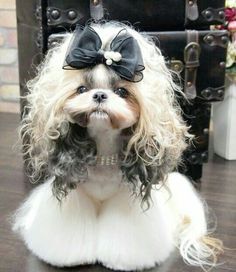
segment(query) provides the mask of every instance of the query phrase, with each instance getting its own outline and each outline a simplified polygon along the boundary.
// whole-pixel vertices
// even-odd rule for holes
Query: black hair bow
[[[94,66],[102,63],[108,66],[116,72],[120,77],[129,81],[137,82],[143,79],[142,71],[144,70],[142,57],[140,49],[138,44],[136,40],[128,33],[126,29],[122,29],[111,42],[109,50],[101,49],[102,45],[102,41],[94,29],[87,25],[83,28],[82,26],[78,25],[76,28],[66,54],[65,64],[63,65],[63,69],[81,69]]]

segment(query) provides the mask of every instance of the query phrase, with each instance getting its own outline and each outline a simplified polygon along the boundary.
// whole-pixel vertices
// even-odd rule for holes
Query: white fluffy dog
[[[56,266],[70,266],[86,264],[100,263],[109,268],[126,271],[150,268],[165,261],[173,250],[177,247],[184,260],[191,265],[210,265],[215,262],[216,251],[221,250],[221,242],[209,236],[203,202],[185,176],[173,171],[181,161],[181,156],[191,136],[186,125],[181,117],[181,110],[175,99],[175,92],[182,93],[172,79],[172,75],[165,65],[164,59],[159,50],[151,39],[122,24],[114,23],[92,24],[84,28],[78,27],[73,34],[68,34],[63,42],[49,51],[44,62],[39,69],[37,77],[28,83],[29,93],[27,97],[28,104],[23,118],[21,130],[25,153],[28,157],[32,180],[43,182],[32,193],[16,213],[14,229],[20,232],[28,248],[42,260]]]

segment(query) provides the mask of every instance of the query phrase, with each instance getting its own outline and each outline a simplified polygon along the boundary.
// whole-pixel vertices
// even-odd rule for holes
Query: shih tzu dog
[[[22,121],[21,132],[32,180],[42,182],[30,195],[15,214],[14,230],[19,232],[28,248],[43,261],[59,267],[99,263],[111,269],[129,271],[147,269],[165,261],[174,249],[178,248],[185,262],[198,266],[214,265],[218,251],[221,251],[221,242],[210,236],[205,213],[205,205],[185,176],[174,171],[181,161],[181,156],[192,136],[188,132],[188,128],[181,117],[181,109],[176,100],[176,93],[181,94],[181,90],[174,82],[161,53],[150,38],[121,23],[108,22],[101,24],[91,24],[84,27],[78,26],[73,34],[68,34],[63,42],[49,51],[35,78],[28,83],[29,92],[27,96],[28,104]]]

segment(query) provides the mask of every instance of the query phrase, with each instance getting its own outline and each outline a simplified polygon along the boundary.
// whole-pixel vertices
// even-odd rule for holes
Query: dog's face
[[[104,122],[105,125],[111,129],[116,129],[121,130],[133,126],[138,120],[140,112],[138,103],[134,94],[135,83],[133,83],[120,79],[112,70],[101,64],[91,69],[87,69],[79,71],[78,87],[74,91],[72,95],[65,101],[64,111],[69,114],[70,118],[81,126],[86,127],[93,126],[99,119],[99,123]]]

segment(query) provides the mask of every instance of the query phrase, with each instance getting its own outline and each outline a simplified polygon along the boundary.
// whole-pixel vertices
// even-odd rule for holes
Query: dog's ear
[[[143,72],[143,80],[139,83],[137,83],[135,96],[139,104],[140,112],[140,116],[134,132],[127,145],[125,153],[125,158],[122,166],[123,172],[127,179],[132,182],[141,183],[141,194],[146,200],[150,194],[151,185],[164,180],[167,174],[175,168],[181,160],[182,154],[192,136],[188,132],[188,128],[182,118],[181,113],[181,109],[176,100],[176,94],[182,95],[181,88],[174,83],[172,72],[166,67],[164,59],[159,49],[155,47],[153,42],[138,36],[137,38],[139,42],[143,57],[145,68]]]
[[[71,93],[73,81],[70,84],[70,78],[67,76],[68,72],[62,69],[66,51],[70,37],[66,37],[65,41],[52,49],[48,52],[43,63],[37,68],[37,73],[36,77],[27,83],[28,93],[24,98],[27,102],[24,111],[20,128],[20,134],[23,144],[23,150],[32,180],[40,179],[41,176],[44,175],[46,170],[48,157],[53,151],[55,147],[55,140],[59,138],[63,134],[67,133],[68,127],[67,117],[62,109],[65,101]]]

